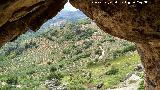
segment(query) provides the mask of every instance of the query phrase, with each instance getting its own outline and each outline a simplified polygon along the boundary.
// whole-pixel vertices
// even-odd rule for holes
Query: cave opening
[[[76,71],[76,67],[74,73],[79,72],[84,78],[76,77],[73,81],[74,75],[70,74],[65,77],[64,73],[58,73],[60,67],[63,70],[63,66],[72,62],[75,62],[81,58],[86,58],[89,56],[97,56],[95,60],[97,63],[99,55],[103,57],[104,53],[104,47],[102,47],[106,45],[101,45],[101,43],[107,44],[106,46],[112,46],[112,49],[110,47],[106,50],[113,50],[115,48],[119,48],[121,47],[114,46],[113,43],[123,42],[124,44],[121,46],[130,46],[128,47],[108,55],[114,56],[110,59],[105,59],[104,61],[114,59],[124,54],[128,55],[132,53],[122,53],[136,48],[129,43],[125,41],[126,40],[136,43],[138,54],[133,55],[134,58],[130,58],[125,61],[130,62],[135,60],[139,58],[138,53],[144,68],[145,78],[145,90],[160,90],[159,70],[160,70],[159,64],[160,54],[159,50],[160,45],[159,22],[160,13],[159,2],[155,1],[149,1],[142,5],[139,1],[134,5],[129,2],[130,5],[119,4],[109,3],[107,5],[102,3],[91,3],[90,1],[82,0],[70,0],[70,3],[74,6],[79,9],[96,23],[91,22],[91,27],[87,26],[87,31],[82,31],[76,28],[83,27],[81,24],[79,27],[75,21],[73,24],[69,23],[68,25],[55,28],[50,28],[49,27],[50,31],[46,31],[46,34],[41,33],[40,36],[35,37],[29,42],[28,40],[32,38],[35,31],[47,20],[51,18],[56,15],[58,11],[60,11],[67,2],[67,0],[63,0],[55,1],[45,0],[31,1],[24,0],[23,4],[18,0],[13,0],[4,2],[0,6],[0,46],[4,46],[2,47],[6,55],[4,55],[1,52],[0,56],[1,64],[0,70],[6,75],[2,75],[0,81],[4,88],[9,88],[11,87],[16,88],[22,87],[20,84],[29,82],[27,80],[33,82],[32,85],[28,84],[25,88],[37,86],[39,81],[37,81],[36,75],[44,76],[49,73],[38,72],[36,71],[41,70],[33,66],[39,66],[42,70],[46,70],[53,73],[50,73],[48,79],[55,78],[62,79],[62,83],[55,80],[59,85],[67,80],[71,80],[74,82],[70,82],[71,87],[84,87],[79,84],[75,85],[74,83],[83,83],[83,79],[86,81],[84,86],[102,88],[100,87],[104,86],[117,83],[113,79],[118,79],[117,81],[122,81],[118,78],[113,77],[107,80],[103,75],[98,77],[102,80],[95,80],[92,76],[96,76],[95,72],[96,73],[102,74],[98,71],[105,68],[99,67],[99,63],[95,67],[97,67],[94,72],[89,71],[85,72],[85,70]],[[112,66],[109,71],[105,71],[105,75],[116,74],[124,69],[118,69],[114,67],[119,65],[113,64],[108,63],[104,66]],[[4,43],[14,40],[18,36],[27,31],[29,28],[29,35],[18,40],[25,41],[17,44],[10,42],[10,46]],[[105,32],[110,34],[105,40],[98,42],[102,37],[101,32],[96,31],[92,31],[95,23],[99,28]],[[58,57],[60,62],[56,67],[52,66],[44,67],[47,65],[52,65],[54,62],[47,62],[43,59],[43,55],[51,60],[55,61]],[[93,49],[94,53],[85,53],[82,49],[88,50],[88,47],[95,46],[98,50]],[[35,62],[26,61],[21,60],[20,56],[24,56],[26,60],[27,59],[33,60]],[[59,50],[60,48],[59,44],[63,42],[64,39],[66,41],[62,45],[64,50]],[[72,57],[71,62],[67,62],[66,63],[64,59]],[[82,39],[78,37],[87,38],[91,35],[91,37],[85,41],[81,40]],[[53,54],[53,57],[43,52],[43,50],[47,50],[49,54]],[[59,48],[54,50],[57,52],[50,51],[52,47],[56,47]],[[94,66],[95,62],[88,62],[89,65]],[[120,40],[111,36],[115,36],[125,40],[119,41]],[[97,42],[93,41],[89,42],[91,38],[97,40]],[[40,58],[43,63],[35,61]],[[103,82],[102,78],[106,80],[110,83]],[[80,45],[83,43],[82,48],[75,46]],[[73,66],[76,66],[81,63],[74,63]],[[76,40],[80,40],[80,42],[76,42],[76,44],[74,44]],[[143,89],[144,88],[143,81],[141,85]],[[69,29],[73,29],[73,31],[66,31]],[[6,70],[12,73],[11,76]],[[30,77],[25,77],[25,73],[28,76],[32,76]],[[106,42],[111,42],[112,44],[105,43]],[[63,57],[62,53],[67,55]],[[27,63],[23,65],[18,63]],[[71,43],[73,45],[66,46]],[[75,52],[75,56],[71,55]],[[89,33],[89,35],[84,33],[85,32]],[[25,38],[30,38],[26,41]],[[18,58],[13,58],[18,55]],[[34,65],[34,62],[39,63]],[[130,66],[130,63],[125,64]],[[19,67],[24,66],[24,68],[20,68]],[[103,64],[106,63],[102,60]],[[15,67],[18,67],[18,69],[16,70]],[[60,34],[66,34],[63,36]],[[54,35],[56,37],[50,37]],[[36,39],[40,39],[37,42]],[[18,48],[18,54],[16,51]],[[37,53],[31,51],[37,51]],[[93,67],[87,67],[92,69]],[[16,76],[22,76],[20,77],[14,77]],[[41,80],[45,80],[42,77]],[[125,62],[122,61],[118,63]],[[95,82],[91,84],[90,82]],[[24,49],[27,49],[26,52]],[[36,57],[37,54],[39,57]],[[13,68],[15,71],[12,71]],[[60,40],[56,40],[60,38]],[[53,42],[49,41],[53,40]],[[26,54],[23,52],[24,50]],[[5,56],[9,55],[8,57]],[[92,59],[93,57],[89,58]],[[21,71],[23,72],[16,72]],[[47,69],[50,68],[50,70]]]
[[[38,31],[31,30],[34,28],[27,25],[29,30],[17,38],[13,41],[7,43],[0,48],[0,59],[1,61],[0,66],[1,66],[0,70],[2,73],[0,77],[0,81],[2,82],[2,89],[7,88],[27,89],[30,88],[42,89],[46,88],[53,89],[59,88],[64,89],[73,89],[77,90],[82,89],[105,89],[115,87],[121,83],[126,83],[128,88],[132,87],[132,82],[138,85],[143,82],[141,78],[142,78],[143,74],[143,69],[140,63],[140,58],[136,50],[136,47],[134,43],[114,37],[106,33],[99,28],[96,24],[95,20],[92,20],[88,17],[81,11],[75,8],[68,2],[67,2],[62,10],[54,17],[43,24]],[[135,87],[135,89],[142,87],[143,85],[139,87]]]

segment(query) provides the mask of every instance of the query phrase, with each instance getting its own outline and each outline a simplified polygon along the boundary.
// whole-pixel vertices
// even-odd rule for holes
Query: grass
[[[133,72],[133,70],[136,64],[137,65],[139,63],[140,63],[139,55],[136,53],[134,53],[134,54],[122,56],[112,61],[110,66],[106,67],[103,64],[96,67],[89,68],[88,70],[91,71],[92,75],[94,79],[93,83],[96,84],[101,81],[103,81],[105,86],[105,88],[113,87],[118,84],[119,84],[122,79],[129,73]],[[106,71],[112,69],[110,68],[114,67],[118,69],[118,72],[112,75],[105,75]]]
[[[134,54],[130,54],[123,56],[122,56],[112,61],[111,62],[111,66],[110,64],[107,68],[105,65],[106,64],[97,64],[97,65],[96,67],[95,63],[93,67],[86,67],[82,70],[84,71],[78,71],[78,70],[74,72],[73,71],[71,76],[65,76],[62,80],[62,82],[69,85],[70,86],[71,84],[69,83],[73,83],[74,81],[75,85],[81,84],[79,85],[85,85],[85,87],[89,87],[88,84],[92,84],[90,85],[95,86],[100,82],[103,81],[104,83],[104,87],[103,87],[104,89],[113,87],[120,83],[123,78],[129,73],[133,72],[135,65],[139,64],[140,63],[139,59],[139,55],[136,53],[132,53]],[[112,75],[107,75],[105,74],[108,69],[109,71],[112,67],[116,67],[118,70],[118,72]],[[88,75],[86,74],[86,76],[82,76],[84,75],[81,73],[91,73],[91,77],[87,76]],[[78,88],[77,90],[79,90]],[[83,82],[80,82],[81,81]]]
[[[143,79],[140,83],[138,90],[144,90],[145,89],[144,85],[144,81]]]
[[[116,59],[112,62],[110,67],[108,67],[109,69],[112,65],[113,68],[113,66],[119,69],[118,73],[115,75],[110,75],[105,77],[104,82],[107,82],[105,83],[106,87],[111,87],[116,85],[129,73],[133,72],[135,65],[138,65],[136,64],[140,63],[140,59],[138,54],[132,54],[134,55],[129,55],[120,57]]]

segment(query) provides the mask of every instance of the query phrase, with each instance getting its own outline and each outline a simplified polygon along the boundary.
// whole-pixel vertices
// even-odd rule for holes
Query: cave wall
[[[49,19],[55,16],[64,6],[64,4],[68,1],[66,0],[0,0],[0,46],[4,45],[6,42],[14,40],[18,36],[30,29],[34,31],[38,30],[41,25]]]
[[[110,34],[120,38],[127,39],[127,40],[139,43],[150,42],[155,42],[159,41],[160,37],[160,0],[151,0],[147,3],[140,4],[138,3],[134,4],[114,3],[113,2],[109,4],[105,3],[106,1],[108,2],[113,1],[115,0],[70,0],[71,4],[77,8],[78,8],[84,12],[84,13],[95,21],[101,29]],[[92,3],[92,1],[97,2],[101,1],[101,3]],[[117,0],[120,2],[124,1],[126,0]],[[135,1],[137,0],[133,0],[131,1]]]

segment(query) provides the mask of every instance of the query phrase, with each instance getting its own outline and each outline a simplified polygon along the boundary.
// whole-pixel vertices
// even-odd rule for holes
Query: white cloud
[[[74,11],[79,10],[74,7],[68,2],[67,2],[64,7],[64,10]]]

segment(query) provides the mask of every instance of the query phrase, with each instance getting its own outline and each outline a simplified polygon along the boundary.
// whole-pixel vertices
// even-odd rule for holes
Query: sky
[[[73,11],[79,10],[75,8],[68,2],[67,2],[64,7],[64,10]]]

